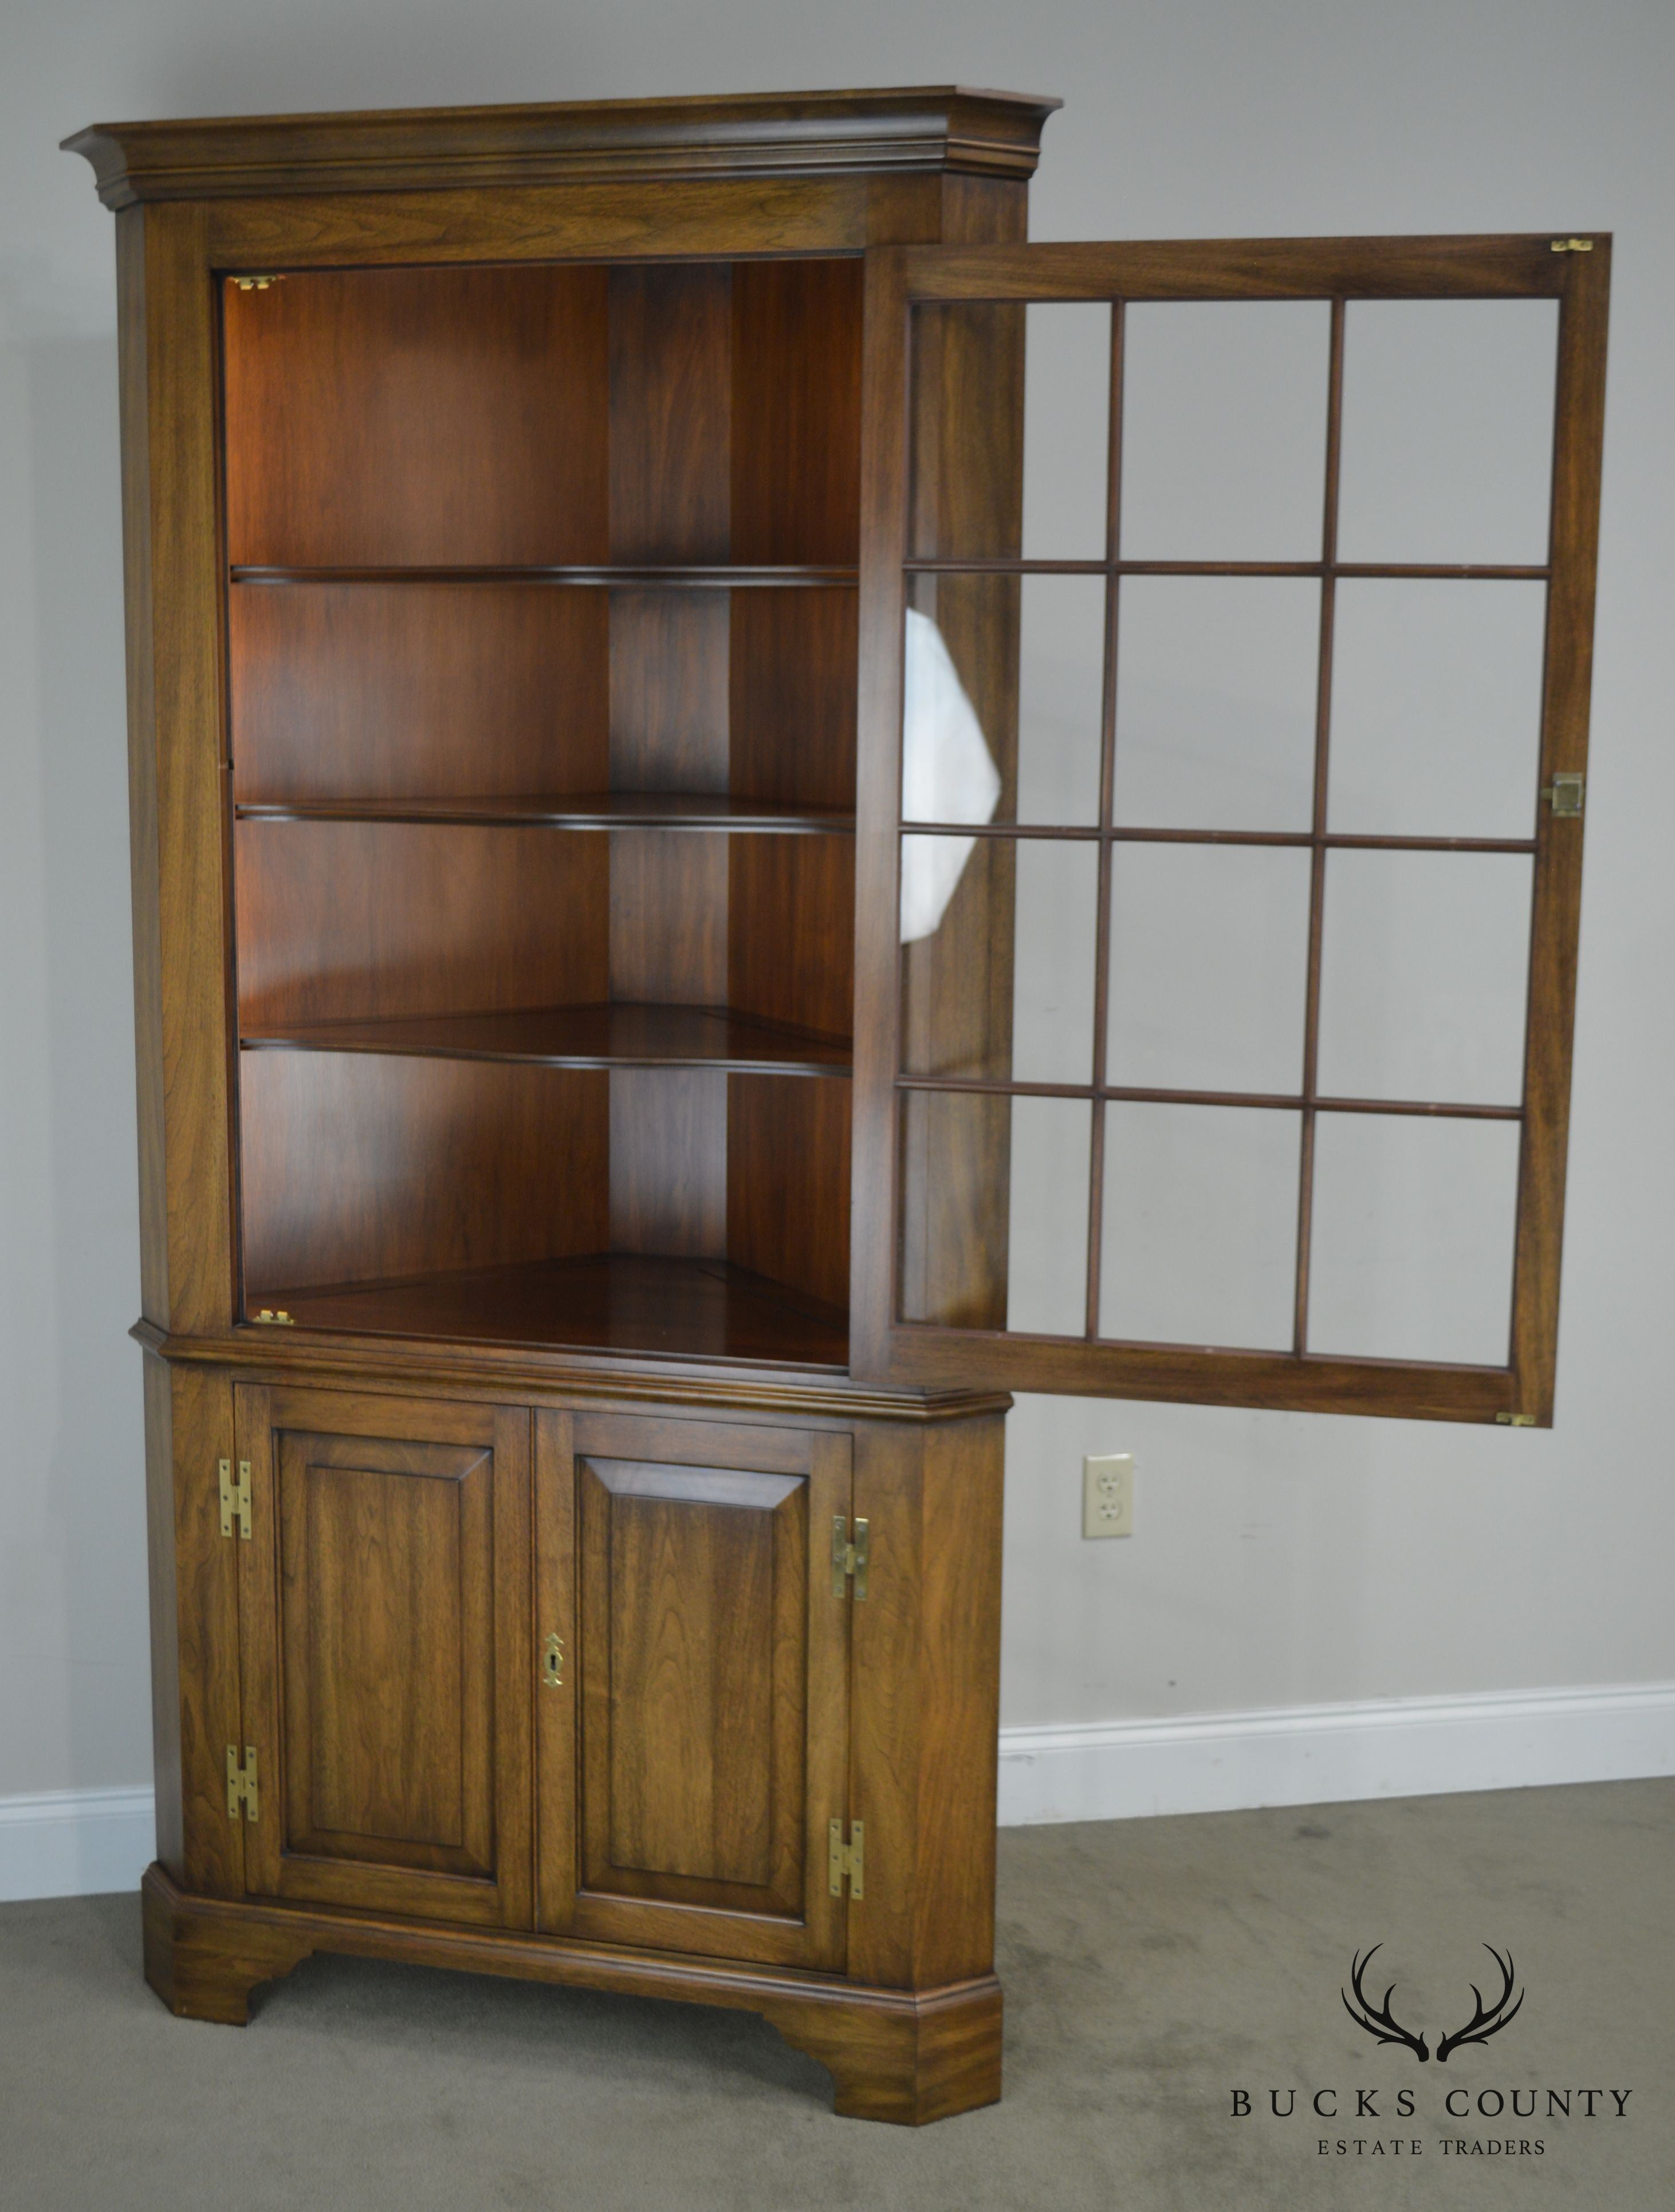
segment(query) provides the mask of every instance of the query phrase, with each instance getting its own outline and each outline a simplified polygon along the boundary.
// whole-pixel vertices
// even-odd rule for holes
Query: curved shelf
[[[242,1030],[243,1050],[293,1050],[517,1062],[567,1068],[653,1067],[706,1068],[726,1073],[848,1078],[851,1072],[851,1043],[726,1009],[618,1002],[499,1012],[253,1026]]]
[[[267,1306],[287,1312],[293,1326],[332,1333],[459,1340],[631,1356],[742,1360],[844,1369],[849,1358],[847,1313],[793,1288],[723,1261],[602,1253],[404,1279],[249,1292],[247,1309]]]
[[[854,834],[855,815],[841,810],[724,795],[643,793],[594,793],[576,794],[403,799],[271,799],[236,802],[234,817],[245,820],[546,827],[576,831],[650,829],[789,835]]]
[[[234,585],[445,583],[542,585],[564,586],[719,589],[746,588],[857,588],[858,567],[834,564],[606,564],[427,566],[293,566],[232,564],[228,573]]]

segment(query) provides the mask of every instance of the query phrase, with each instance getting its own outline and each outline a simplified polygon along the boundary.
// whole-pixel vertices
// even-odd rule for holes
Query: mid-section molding
[[[837,91],[92,125],[62,143],[93,165],[101,200],[114,210],[143,200],[211,199],[293,193],[417,190],[453,186],[867,171],[944,171],[1027,179],[1038,163],[1040,131],[1057,99],[946,86],[845,92]]]
[[[649,1403],[841,1421],[862,1419],[929,1424],[1006,1413],[1014,1401],[1007,1392],[887,1390],[851,1382],[842,1373],[790,1371],[741,1362],[728,1365],[665,1358],[612,1360],[593,1354],[430,1340],[350,1336],[249,1323],[221,1335],[174,1334],[143,1318],[129,1333],[146,1351],[168,1362],[222,1367],[237,1381],[316,1379],[328,1387],[380,1385],[499,1401],[510,1397],[641,1409]]]

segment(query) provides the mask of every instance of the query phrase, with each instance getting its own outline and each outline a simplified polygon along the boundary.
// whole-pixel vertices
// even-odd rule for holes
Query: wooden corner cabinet
[[[76,137],[117,218],[158,1856],[143,1884],[147,1976],[177,2013],[242,2022],[252,1987],[329,1949],[756,2009],[832,2070],[840,2112],[923,2123],[999,2095],[1002,2001],[993,1967],[1002,1419],[1014,1386],[1521,1424],[1551,1419],[1604,375],[1605,236],[1027,246],[1025,201],[1051,100],[943,89],[102,125]],[[1495,441],[1453,422],[1489,363]]]

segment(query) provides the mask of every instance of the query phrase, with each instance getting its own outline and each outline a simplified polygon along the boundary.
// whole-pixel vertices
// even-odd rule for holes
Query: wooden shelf
[[[359,1020],[340,1020],[245,1029],[241,1040],[243,1049],[281,1049],[519,1062],[578,1068],[626,1066],[705,1067],[726,1072],[838,1077],[850,1076],[852,1048],[849,1040],[822,1036],[727,1009],[620,1002],[496,1012]]]
[[[853,834],[855,816],[841,810],[722,795],[651,793],[594,793],[579,794],[399,799],[283,799],[241,801],[234,807],[238,819],[539,827],[577,830],[653,829],[772,834]]]
[[[848,1360],[847,1317],[843,1311],[728,1262],[615,1253],[396,1281],[251,1293],[246,1304],[287,1311],[295,1325],[325,1331],[684,1358],[770,1361],[804,1367],[844,1368]]]
[[[855,566],[802,564],[621,564],[600,563],[506,566],[264,566],[234,564],[228,572],[234,585],[392,583],[537,584],[563,586],[697,589],[768,588],[856,588],[859,570]]]

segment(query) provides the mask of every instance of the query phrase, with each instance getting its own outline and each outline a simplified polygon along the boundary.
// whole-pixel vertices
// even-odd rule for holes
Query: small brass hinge
[[[1551,242],[1551,251],[1556,253],[1591,252],[1594,246],[1593,240],[1576,237],[1556,238]]]
[[[1550,784],[1543,787],[1540,794],[1544,802],[1548,805],[1554,817],[1558,818],[1580,817],[1584,812],[1585,778],[1581,773],[1561,772],[1555,775]]]
[[[247,1540],[252,1538],[251,1465],[249,1460],[240,1460],[237,1482],[232,1479],[232,1461],[222,1458],[219,1462],[219,1481],[221,1532],[224,1538],[233,1536],[234,1516],[237,1516],[240,1538]]]
[[[851,1900],[864,1898],[864,1823],[857,1820],[850,1825],[849,1843],[844,1844],[843,1820],[835,1818],[829,1822],[829,1891],[833,1897],[842,1896],[845,1875],[848,1879]]]
[[[1495,1421],[1499,1425],[1518,1427],[1529,1427],[1536,1425],[1536,1417],[1531,1414],[1501,1412],[1495,1414]]]
[[[247,1821],[254,1823],[259,1818],[258,1762],[256,1747],[247,1744],[242,1767],[240,1763],[237,1746],[229,1744],[226,1749],[227,1807],[229,1819],[237,1820],[241,1804]]]
[[[848,1521],[844,1516],[836,1516],[832,1524],[831,1562],[833,1597],[844,1597],[847,1581],[853,1580],[854,1595],[857,1601],[867,1598],[869,1556],[869,1522],[864,1516],[855,1520],[852,1541]]]
[[[231,279],[236,289],[243,292],[258,292],[264,291],[284,279],[281,273],[235,276]]]
[[[271,1325],[295,1325],[292,1317],[287,1310],[280,1310],[262,1309],[251,1319],[259,1323]]]

